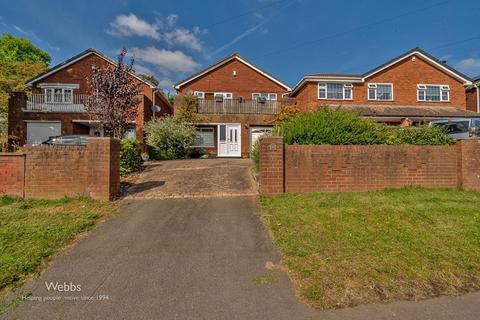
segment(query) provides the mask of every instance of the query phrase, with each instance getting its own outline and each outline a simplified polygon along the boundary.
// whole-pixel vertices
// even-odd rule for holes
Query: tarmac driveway
[[[145,199],[186,198],[219,197],[230,196],[251,196],[256,194],[256,187],[250,172],[251,164],[251,160],[247,159],[222,159],[198,159],[152,162],[148,164],[146,168],[140,175],[136,184],[128,189],[128,198]]]

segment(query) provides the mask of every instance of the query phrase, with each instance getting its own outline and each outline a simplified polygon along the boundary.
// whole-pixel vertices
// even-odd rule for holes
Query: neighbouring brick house
[[[362,116],[373,118],[381,122],[393,124],[419,122],[443,118],[454,118],[479,117],[477,109],[467,104],[467,99],[473,100],[466,91],[473,85],[471,79],[419,48],[415,48],[363,74],[313,74],[305,75],[301,81],[294,87],[290,95],[296,99],[297,106],[302,110],[311,110],[321,105],[326,105],[358,111]]]
[[[468,87],[466,93],[466,104],[467,110],[478,112],[480,112],[480,76],[479,76],[473,79],[473,85]]]
[[[102,125],[86,113],[83,101],[90,95],[90,89],[87,80],[91,75],[93,66],[102,66],[115,65],[116,62],[94,49],[89,49],[63,62],[26,82],[32,89],[32,94],[14,93],[10,99],[9,104],[8,133],[19,138],[19,144],[37,144],[43,142],[51,136],[62,135],[79,135],[104,136]],[[163,94],[153,85],[136,74],[132,73],[132,80],[140,84],[140,93],[137,117],[132,123],[132,129],[129,134],[136,137],[139,141],[143,141],[143,129],[145,122],[154,117],[172,113],[172,108]]]
[[[247,157],[251,147],[257,138],[272,127],[272,122],[281,110],[281,106],[284,95],[290,90],[289,86],[282,82],[245,59],[235,52],[229,56],[180,82],[174,86],[178,93],[175,103],[175,111],[185,95],[194,95],[198,100],[198,112],[203,121],[197,125],[198,138],[195,147],[205,150],[208,154],[223,157]]]

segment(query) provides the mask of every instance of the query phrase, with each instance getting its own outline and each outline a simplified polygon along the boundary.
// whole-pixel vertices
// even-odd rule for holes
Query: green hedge
[[[133,172],[138,170],[142,164],[142,160],[140,154],[139,146],[137,140],[133,138],[126,139],[121,139],[120,164],[120,174],[125,175]]]
[[[356,114],[350,111],[335,109],[324,107],[320,107],[317,111],[301,113],[283,122],[279,125],[278,132],[283,136],[285,144],[319,144],[342,145],[369,145],[376,144],[399,145],[403,144],[422,145],[445,145],[454,143],[453,139],[449,138],[441,128],[415,127],[402,128],[396,127],[390,127],[377,123],[372,120],[363,118]]]

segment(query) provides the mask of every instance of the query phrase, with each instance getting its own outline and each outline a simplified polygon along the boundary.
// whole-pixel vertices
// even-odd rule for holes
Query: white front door
[[[218,127],[218,148],[217,155],[220,157],[241,157],[241,124],[219,124]]]
[[[61,136],[61,122],[27,122],[27,144],[35,145],[40,144],[45,141],[54,136]]]

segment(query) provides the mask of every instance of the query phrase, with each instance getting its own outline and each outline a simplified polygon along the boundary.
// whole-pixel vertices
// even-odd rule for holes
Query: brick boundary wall
[[[87,196],[94,199],[107,200],[113,200],[118,193],[120,185],[120,177],[119,173],[120,163],[120,144],[118,140],[110,138],[100,138],[88,137],[86,146],[40,146],[27,148],[24,153],[16,153],[0,154],[0,194],[18,197],[41,199],[52,199],[67,196]]]
[[[260,148],[260,193],[270,196],[285,192],[297,193],[318,191],[323,192],[355,192],[379,190],[387,188],[398,188],[406,186],[414,186],[448,188],[461,188],[469,190],[480,190],[480,140],[463,140],[452,146],[397,146],[375,145],[283,145],[282,137],[266,137],[261,139]]]
[[[24,197],[24,180],[25,158],[25,154],[21,153],[0,153],[0,194],[7,194],[16,197]]]

